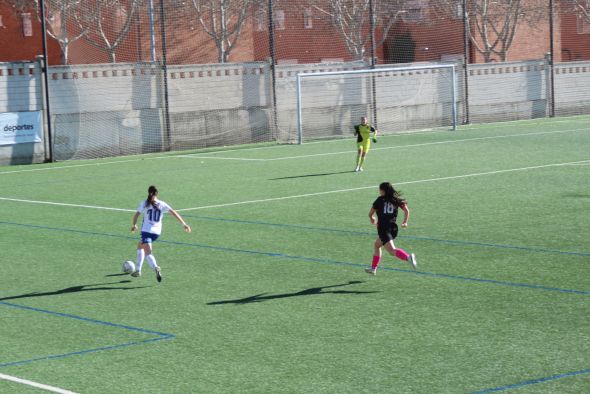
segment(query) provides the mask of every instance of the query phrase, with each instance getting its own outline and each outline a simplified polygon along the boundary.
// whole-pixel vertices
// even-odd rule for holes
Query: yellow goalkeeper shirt
[[[360,124],[355,126],[355,133],[357,136],[357,142],[360,143],[367,141],[370,139],[370,134],[371,132],[375,132],[375,130],[371,125],[367,124]]]

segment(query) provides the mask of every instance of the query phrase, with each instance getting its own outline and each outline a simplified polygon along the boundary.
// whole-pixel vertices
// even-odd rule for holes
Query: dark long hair
[[[396,190],[393,185],[389,182],[384,182],[379,185],[379,189],[383,191],[385,200],[397,206],[401,206],[406,204],[406,200],[402,196],[401,192]]]
[[[155,199],[158,194],[158,190],[155,185],[151,185],[148,189],[148,195],[146,201],[146,206],[152,205],[154,208],[159,209],[158,205],[155,201]]]

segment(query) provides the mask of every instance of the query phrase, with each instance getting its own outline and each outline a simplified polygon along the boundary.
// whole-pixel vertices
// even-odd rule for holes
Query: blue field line
[[[47,314],[60,317],[78,320],[94,324],[102,325],[138,332],[145,334],[156,335],[157,337],[148,339],[101,347],[66,353],[45,356],[24,360],[10,362],[0,363],[0,368],[26,364],[39,361],[63,358],[76,355],[81,355],[103,351],[111,350],[126,347],[154,342],[166,339],[173,339],[175,336],[171,334],[119,324],[64,313],[56,312],[38,308],[26,306],[0,301],[0,304],[14,308]]]
[[[485,279],[446,274],[435,273],[410,269],[406,269],[380,266],[379,270],[400,272],[432,277],[493,284],[505,286],[527,288],[548,291],[577,294],[582,295],[590,295],[590,291],[567,289],[531,284],[510,282],[490,279]],[[238,249],[174,241],[161,241],[166,243],[183,246],[203,248],[227,252],[244,253],[304,261],[344,266],[359,267],[367,268],[367,264],[347,262],[328,259],[290,255],[281,253],[256,251],[252,250]]]
[[[217,246],[159,239],[158,243],[228,252],[273,257],[282,258],[294,260],[353,267],[362,267],[366,268],[367,264],[347,262],[328,259],[291,255],[285,254],[278,252],[268,252]],[[394,271],[432,277],[474,282],[525,288],[548,291],[585,295],[590,295],[590,291],[567,289],[531,284],[510,282],[488,279],[476,278],[414,270],[381,266],[380,269],[384,271]],[[25,224],[10,222],[0,221],[0,224],[4,224],[30,228],[68,232],[93,236],[102,236],[123,239],[136,239],[136,237],[71,229]]]
[[[554,380],[586,374],[590,374],[590,369],[583,370],[565,373],[550,376],[526,381],[514,384],[492,388],[485,389],[480,391],[473,392],[472,394],[484,394],[502,391],[507,390],[514,389],[541,383]]]
[[[28,310],[52,315],[62,317],[74,319],[83,321],[95,324],[104,325],[112,327],[126,329],[126,330],[135,331],[143,333],[157,335],[157,336],[166,337],[170,335],[165,333],[150,330],[129,326],[113,323],[103,321],[79,316],[75,315],[58,312],[51,311],[38,308],[14,304],[2,301],[0,301],[0,304],[20,309]]]
[[[511,245],[487,243],[474,241],[450,240],[431,237],[398,235],[398,238],[410,239],[412,240],[436,242],[441,243],[471,246],[506,249],[519,250],[528,252],[560,254],[586,257],[590,256],[590,252],[565,251],[554,249],[527,247]],[[231,219],[214,217],[183,214],[183,216],[197,219],[215,221],[228,222],[244,224],[251,224],[274,227],[291,228],[324,232],[341,233],[351,235],[362,235],[375,236],[375,231],[369,231],[349,230],[290,224],[283,224],[266,222],[235,219]]]

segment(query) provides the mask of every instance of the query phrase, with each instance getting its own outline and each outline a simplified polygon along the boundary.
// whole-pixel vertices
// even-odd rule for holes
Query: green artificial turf
[[[0,168],[0,238],[3,264],[0,292],[0,373],[83,393],[472,393],[476,392],[573,393],[590,392],[590,118],[579,117],[462,127],[458,130],[381,136],[368,155],[364,172],[355,174],[355,144],[352,139],[305,144],[169,154]],[[382,181],[392,181],[406,196],[411,210],[410,227],[401,231],[395,245],[417,254],[419,268],[385,255],[376,277],[365,275],[376,233],[366,217]],[[122,262],[135,259],[136,235],[130,234],[131,216],[151,184],[158,185],[161,198],[177,210],[194,229],[187,235],[171,216],[165,217],[163,234],[153,247],[165,279],[159,284],[146,262],[140,279],[121,274]],[[34,392],[33,388],[0,379],[0,392]]]

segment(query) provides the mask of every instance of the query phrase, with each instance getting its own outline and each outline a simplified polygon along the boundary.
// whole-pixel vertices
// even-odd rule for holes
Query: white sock
[[[136,271],[137,271],[141,272],[142,266],[144,261],[145,253],[143,249],[141,248],[139,249],[137,249]]]
[[[158,266],[155,257],[152,255],[154,254],[150,254],[146,256],[148,263],[152,269],[156,269]]]

